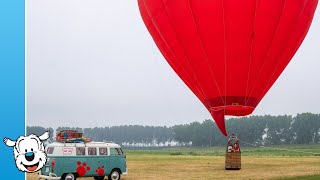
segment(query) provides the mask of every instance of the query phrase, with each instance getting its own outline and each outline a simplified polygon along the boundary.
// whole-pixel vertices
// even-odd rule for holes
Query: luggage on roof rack
[[[71,143],[78,142],[89,142],[93,141],[89,138],[83,137],[83,133],[81,132],[76,131],[78,130],[62,130],[58,132],[57,131],[56,137],[56,141],[61,142],[73,142]]]

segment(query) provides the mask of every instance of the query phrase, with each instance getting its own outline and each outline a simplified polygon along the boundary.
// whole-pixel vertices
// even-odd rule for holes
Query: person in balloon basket
[[[240,148],[237,141],[234,145],[233,150],[235,152],[239,152],[240,150]]]
[[[232,152],[233,150],[233,146],[229,138],[227,149],[227,152]]]

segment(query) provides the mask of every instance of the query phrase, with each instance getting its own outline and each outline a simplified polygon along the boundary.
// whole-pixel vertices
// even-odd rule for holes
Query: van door
[[[109,164],[109,162],[108,149],[105,147],[99,147],[99,159],[98,163],[99,165],[95,171],[99,177],[100,176],[108,175],[112,169],[109,168],[111,168]]]
[[[124,155],[121,149],[119,148],[111,148],[110,146],[110,157],[109,166],[111,167],[109,172],[111,172],[112,169],[117,168],[121,170],[121,172],[124,172],[126,169],[126,165]]]
[[[98,152],[96,147],[88,147],[87,150],[88,150],[87,155],[88,155],[87,162],[87,167],[89,167],[89,169],[87,171],[86,176],[97,176],[97,174],[96,170],[97,170],[99,166],[101,166],[100,160],[100,156],[99,158],[97,151]]]

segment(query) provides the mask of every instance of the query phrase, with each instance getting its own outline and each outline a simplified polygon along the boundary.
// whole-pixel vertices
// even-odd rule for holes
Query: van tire
[[[95,176],[94,179],[97,180],[103,180],[104,178],[104,176]]]
[[[77,176],[75,174],[71,173],[67,173],[63,174],[63,175],[61,179],[62,180],[76,180]],[[70,179],[71,178],[73,179]]]
[[[119,170],[117,169],[113,169],[109,175],[108,176],[108,180],[120,180],[121,176],[121,174]]]

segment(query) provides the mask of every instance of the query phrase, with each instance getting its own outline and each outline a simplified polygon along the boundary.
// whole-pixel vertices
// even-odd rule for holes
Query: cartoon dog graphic
[[[7,138],[4,138],[4,142],[7,146],[14,147],[14,156],[16,163],[17,168],[21,171],[30,173],[31,172],[35,172],[41,169],[45,164],[47,160],[47,156],[45,152],[44,145],[42,141],[47,140],[49,137],[49,132],[46,132],[40,136],[39,137],[33,134],[31,134],[28,136],[21,136],[15,141],[13,141]]]

